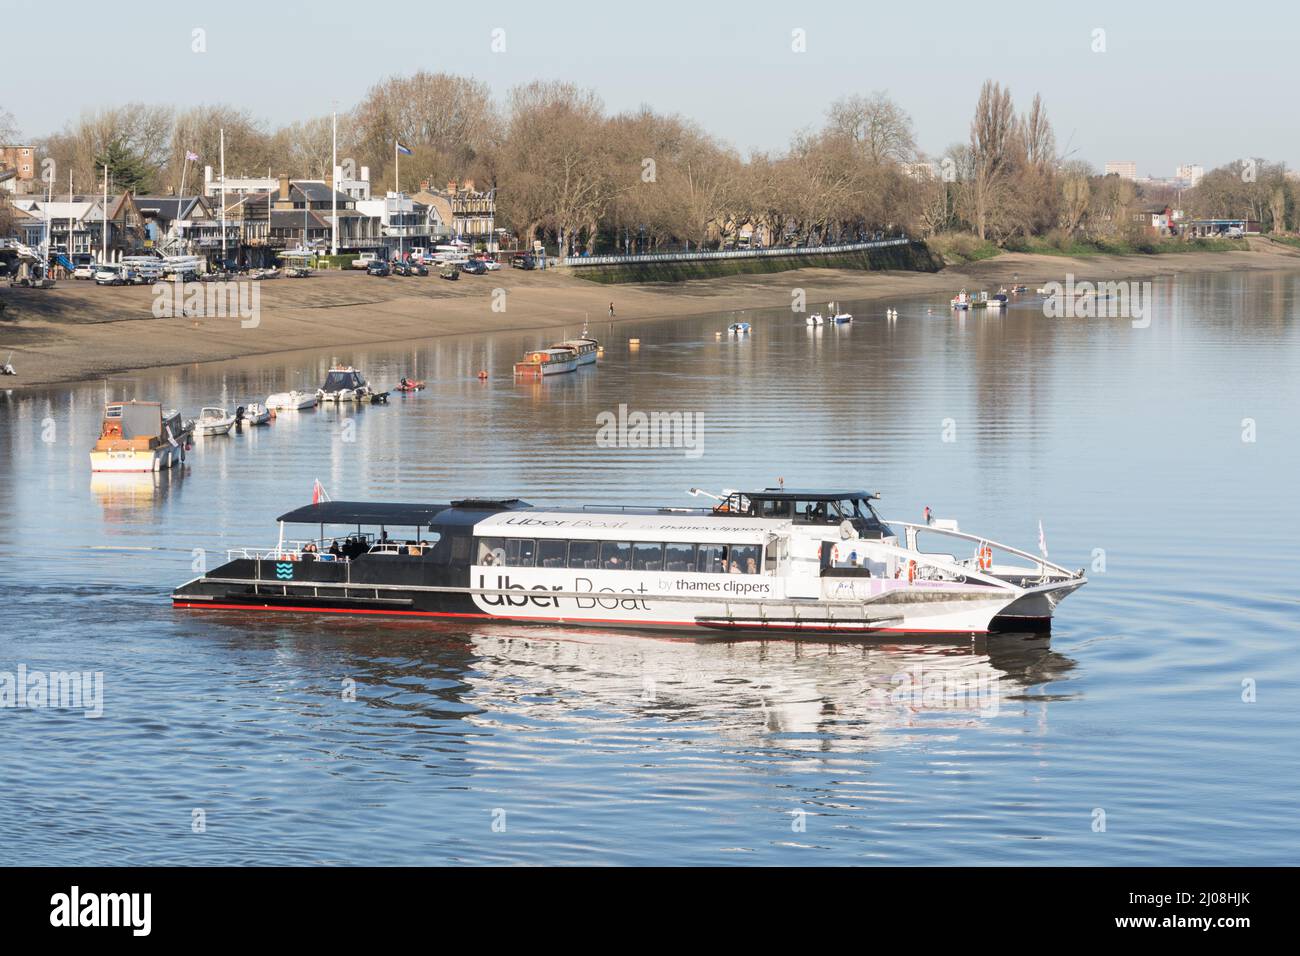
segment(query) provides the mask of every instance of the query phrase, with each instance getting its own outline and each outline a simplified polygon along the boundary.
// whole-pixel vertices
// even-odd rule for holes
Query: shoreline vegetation
[[[937,271],[919,271],[806,268],[782,272],[609,286],[576,277],[574,270],[510,271],[454,284],[414,278],[377,279],[360,274],[324,272],[305,280],[260,283],[260,316],[256,327],[242,328],[239,318],[154,318],[150,287],[101,288],[89,283],[66,281],[51,290],[14,289],[5,297],[10,307],[1,323],[5,351],[12,350],[19,375],[4,386],[20,389],[93,381],[134,371],[310,350],[334,349],[346,361],[348,349],[426,341],[443,336],[536,330],[572,333],[589,320],[595,335],[609,337],[608,307],[613,300],[617,323],[790,307],[792,289],[803,289],[810,311],[819,303],[933,296],[934,317],[945,318],[948,298],[960,288],[993,288],[1019,281],[1033,288],[1073,273],[1080,280],[1113,281],[1200,272],[1300,270],[1300,247],[1251,239],[1248,251],[1185,248],[1176,253],[1004,252],[990,258],[955,263]],[[493,308],[498,287],[506,290],[504,312]]]

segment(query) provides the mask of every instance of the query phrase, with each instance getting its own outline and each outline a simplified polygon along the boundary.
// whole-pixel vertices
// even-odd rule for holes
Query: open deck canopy
[[[528,506],[517,499],[500,500],[468,499],[449,503],[421,503],[326,501],[297,508],[280,516],[277,520],[286,523],[408,527],[426,527],[432,524],[438,515],[453,509],[457,518],[463,512],[472,524],[483,515]],[[449,523],[466,523],[462,520]],[[442,523],[448,523],[445,516]]]

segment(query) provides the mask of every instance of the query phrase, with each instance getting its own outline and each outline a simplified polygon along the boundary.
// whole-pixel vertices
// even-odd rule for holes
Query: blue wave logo
[[[291,580],[293,577],[293,564],[289,562],[277,562],[275,566],[276,574],[277,578],[281,580]]]

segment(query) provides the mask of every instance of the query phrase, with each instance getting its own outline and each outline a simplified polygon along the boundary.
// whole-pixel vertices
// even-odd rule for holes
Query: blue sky
[[[996,3],[819,3],[608,3],[375,4],[329,0],[222,0],[202,5],[0,0],[14,35],[7,38],[0,107],[12,112],[24,139],[44,136],[87,108],[139,100],[187,106],[226,100],[276,123],[327,113],[335,95],[346,108],[383,76],[423,69],[471,75],[489,84],[499,99],[511,85],[537,78],[570,80],[597,90],[612,111],[648,106],[688,116],[742,150],[782,148],[797,129],[819,124],[830,101],[849,93],[885,89],[913,116],[921,147],[934,153],[965,137],[980,83],[988,77],[1009,85],[1021,109],[1041,91],[1057,133],[1058,147],[1098,166],[1111,159],[1134,159],[1140,173],[1168,177],[1181,162],[1201,162],[1207,169],[1247,154],[1289,162],[1300,157],[1300,125],[1292,122],[1294,39],[1300,32],[1300,6],[1280,4]],[[191,52],[191,30],[206,29],[207,53]],[[807,52],[790,49],[794,29],[806,30]],[[504,29],[505,52],[491,52],[492,30]],[[1105,30],[1105,52],[1092,52],[1095,29]]]

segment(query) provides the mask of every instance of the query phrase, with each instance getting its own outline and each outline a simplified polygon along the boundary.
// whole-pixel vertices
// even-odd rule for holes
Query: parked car
[[[408,277],[412,275],[410,268],[406,263],[400,260],[394,260],[390,266],[391,275]]]
[[[531,255],[525,255],[521,257],[515,257],[512,261],[512,267],[527,270],[535,270],[537,265],[535,258]]]
[[[93,280],[97,285],[106,286],[119,286],[124,284],[125,279],[123,271],[120,267],[104,265],[99,267],[93,276]]]
[[[377,276],[389,276],[392,274],[388,263],[384,260],[375,258],[371,260],[366,267],[366,271],[368,275]]]
[[[501,263],[494,259],[487,259],[482,260],[485,266],[488,271],[496,271],[501,269]]]
[[[414,261],[407,265],[412,275],[417,276],[429,276],[429,268],[422,262]]]
[[[458,280],[460,272],[454,265],[450,265],[443,268],[439,273],[440,278],[451,280]]]
[[[98,269],[97,265],[93,263],[82,263],[77,265],[73,271],[72,276],[75,279],[93,280]]]
[[[482,261],[476,260],[470,260],[460,265],[461,270],[469,274],[478,275],[482,275],[486,274],[488,270],[486,266]]]
[[[377,253],[369,252],[362,252],[351,262],[351,268],[368,270],[370,265],[377,261],[381,261]]]

